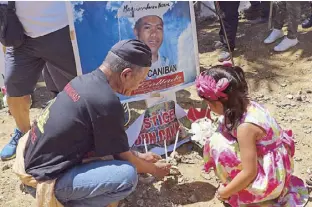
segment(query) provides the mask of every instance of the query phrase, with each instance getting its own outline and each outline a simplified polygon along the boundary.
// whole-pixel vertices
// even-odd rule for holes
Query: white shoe
[[[221,62],[227,61],[231,59],[231,55],[230,52],[224,50],[220,52],[218,57],[218,61]]]
[[[214,48],[217,49],[221,49],[222,48],[224,44],[220,41],[215,41],[214,44]]]
[[[295,39],[290,39],[286,37],[285,37],[278,45],[274,47],[274,51],[278,52],[282,52],[287,50],[292,47],[298,44],[298,40],[297,38]]]
[[[284,35],[283,31],[282,30],[274,29],[273,29],[271,33],[264,41],[265,44],[270,44],[274,42],[278,39],[283,37]]]

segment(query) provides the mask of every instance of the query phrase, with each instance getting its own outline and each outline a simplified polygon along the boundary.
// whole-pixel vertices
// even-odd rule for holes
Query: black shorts
[[[15,48],[10,47],[6,49],[5,60],[5,84],[7,91],[7,95],[11,97],[19,97],[31,94],[34,90],[37,82],[44,67],[51,72],[49,74],[55,74],[53,80],[59,91],[63,89],[66,84],[77,75],[75,61],[68,26],[46,35],[35,38],[27,37],[24,44],[21,47]],[[54,67],[49,66],[51,63]]]

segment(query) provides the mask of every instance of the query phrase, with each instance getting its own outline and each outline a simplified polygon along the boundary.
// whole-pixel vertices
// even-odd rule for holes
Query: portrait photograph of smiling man
[[[164,34],[164,23],[161,17],[160,17],[156,15],[147,15],[149,16],[144,16],[138,19],[135,24],[134,29],[134,33],[137,39],[143,42],[150,47],[150,48],[152,52],[152,64],[151,68],[159,68],[170,65],[169,64],[169,59],[161,54],[159,50],[163,42]]]

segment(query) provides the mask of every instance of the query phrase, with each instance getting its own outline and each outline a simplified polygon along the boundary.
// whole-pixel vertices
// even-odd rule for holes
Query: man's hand
[[[157,162],[153,165],[155,165],[155,169],[154,170],[151,174],[156,177],[158,178],[162,178],[170,173],[171,164],[167,163],[159,162]]]
[[[158,162],[154,163],[149,162],[139,157],[143,155],[143,154],[133,151],[126,151],[128,152],[123,152],[118,155],[121,160],[123,160],[127,161],[131,163],[137,168],[137,172],[140,173],[148,173],[154,175],[155,177],[162,178],[170,173],[171,164],[170,166],[170,164]],[[148,156],[152,160],[159,159],[158,155],[154,155],[153,153]]]
[[[139,155],[140,158],[146,161],[151,163],[155,163],[160,160],[163,159],[158,155],[157,154],[150,152],[146,152],[148,153],[143,153]]]

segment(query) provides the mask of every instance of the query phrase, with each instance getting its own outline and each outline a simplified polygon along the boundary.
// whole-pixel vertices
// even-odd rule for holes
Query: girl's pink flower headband
[[[214,78],[210,76],[209,76],[202,73],[196,78],[195,84],[199,95],[207,99],[214,101],[219,100],[219,98],[227,98],[227,94],[223,93],[224,90],[228,87],[229,83],[228,79],[227,78],[223,78],[216,82]]]

